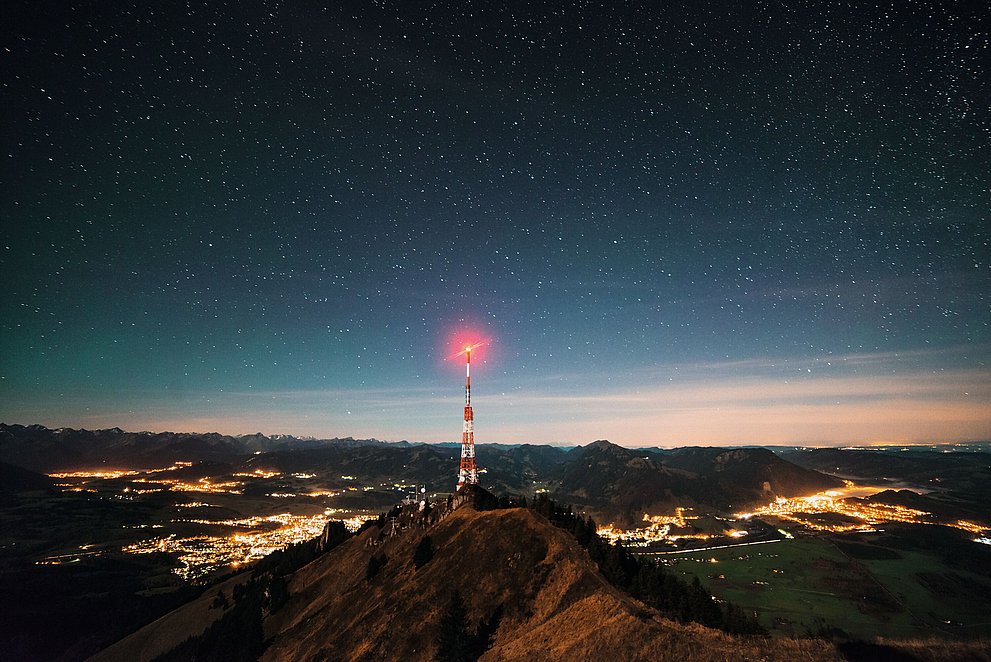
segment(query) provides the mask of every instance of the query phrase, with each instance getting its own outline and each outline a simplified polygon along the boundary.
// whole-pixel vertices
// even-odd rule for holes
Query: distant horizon
[[[974,347],[960,346],[916,352],[853,353],[792,359],[770,357],[708,362],[653,363],[636,368],[601,374],[580,370],[549,374],[505,366],[506,357],[491,353],[472,365],[472,395],[477,443],[526,443],[519,440],[540,439],[547,445],[568,445],[575,439],[606,438],[627,446],[736,445],[842,446],[851,445],[950,443],[991,438],[991,371],[982,362],[972,363]],[[233,435],[265,430],[302,437],[327,437],[330,431],[343,431],[356,438],[400,439],[413,437],[428,444],[460,439],[464,382],[463,367],[443,363],[410,384],[385,382],[353,388],[205,389],[68,388],[32,389],[22,394],[8,390],[0,403],[0,420],[48,420],[58,427],[209,430]]]
[[[991,438],[949,440],[905,441],[893,440],[856,443],[811,443],[807,442],[781,443],[741,442],[718,444],[699,442],[683,442],[671,444],[645,443],[634,445],[613,441],[605,436],[585,441],[548,442],[544,441],[477,441],[475,446],[515,446],[528,445],[572,449],[586,446],[599,441],[605,441],[614,445],[630,449],[646,448],[671,449],[693,447],[716,448],[738,448],[749,447],[772,448],[799,448],[878,449],[902,446],[942,446],[991,444]],[[126,434],[174,434],[207,435],[216,434],[233,438],[247,437],[260,435],[270,439],[280,437],[290,437],[304,441],[328,441],[350,439],[357,441],[371,441],[389,444],[436,445],[461,445],[459,439],[427,441],[408,438],[392,439],[375,436],[358,436],[350,434],[337,434],[330,436],[257,431],[233,433],[215,429],[206,431],[177,428],[157,429],[128,429],[118,425],[89,427],[76,425],[48,425],[41,423],[11,423],[0,419],[0,425],[29,427],[37,426],[53,431],[64,429],[93,432],[107,431],[116,429]]]

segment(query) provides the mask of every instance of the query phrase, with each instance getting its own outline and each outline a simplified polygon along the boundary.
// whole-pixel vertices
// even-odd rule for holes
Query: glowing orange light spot
[[[446,357],[446,360],[451,360],[468,355],[473,352],[481,348],[489,345],[490,341],[486,339],[466,345],[461,349]]]

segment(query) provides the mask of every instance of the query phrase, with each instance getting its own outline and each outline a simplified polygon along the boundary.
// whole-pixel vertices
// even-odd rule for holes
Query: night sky
[[[857,443],[991,439],[991,66],[991,18],[984,2],[577,2],[531,9],[512,2],[266,2],[152,2],[5,3],[2,33],[2,174],[0,178],[0,419],[7,423],[447,441],[460,439],[464,365],[447,358],[461,341],[490,340],[472,368],[477,442],[583,443],[604,437],[620,444]]]

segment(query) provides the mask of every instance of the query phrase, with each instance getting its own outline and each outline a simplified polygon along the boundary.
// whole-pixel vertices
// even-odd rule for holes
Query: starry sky
[[[462,342],[489,341],[472,359],[477,442],[585,443],[602,437],[624,445],[873,443],[991,439],[991,112],[991,21],[985,3],[792,1],[551,3],[344,1],[85,2],[74,0],[50,8],[17,0],[5,4],[0,67],[3,163],[0,179],[0,421],[51,426],[369,437],[437,442],[460,439],[464,365],[449,357]]]

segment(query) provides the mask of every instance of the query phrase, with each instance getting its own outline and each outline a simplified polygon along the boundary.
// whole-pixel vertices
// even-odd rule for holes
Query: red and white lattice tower
[[[466,356],[466,379],[464,416],[460,465],[457,488],[460,489],[464,484],[478,484],[478,476],[475,455],[473,428],[473,414],[470,397],[470,364],[471,350],[479,345],[465,347],[464,352]]]

